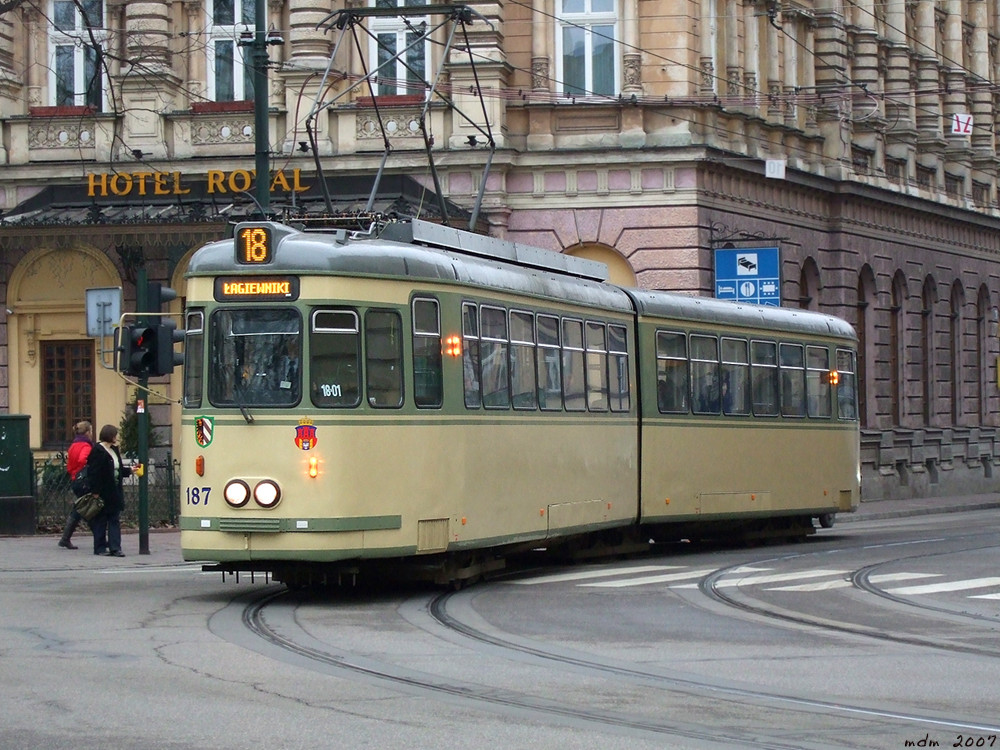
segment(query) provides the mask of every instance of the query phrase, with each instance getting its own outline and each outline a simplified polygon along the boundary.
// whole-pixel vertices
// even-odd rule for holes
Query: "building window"
[[[256,22],[256,9],[255,0],[213,0],[208,4],[210,36],[208,48],[208,97],[215,102],[253,100],[253,71],[250,47],[239,45],[241,33],[254,33]]]
[[[427,89],[427,71],[429,67],[429,46],[422,38],[428,27],[429,18],[421,16],[388,16],[370,18],[371,40],[369,46],[369,64],[376,72],[376,92],[378,96],[409,95],[423,95]],[[417,7],[427,4],[422,0],[375,0],[375,8],[392,8]]]
[[[73,425],[78,421],[95,419],[94,382],[94,345],[92,341],[53,341],[43,342],[41,347],[42,363],[42,449],[63,449],[73,438]]]
[[[79,2],[57,0],[52,3],[52,30],[50,34],[50,44],[49,89],[52,102],[55,106],[87,106],[99,112],[102,108],[103,100],[102,67],[100,63],[100,45],[107,39],[104,27],[104,6],[102,0],[85,0]]]
[[[558,0],[557,64],[557,76],[561,84],[562,93],[567,96],[615,96],[619,77],[618,51],[615,41],[618,32],[616,0]]]

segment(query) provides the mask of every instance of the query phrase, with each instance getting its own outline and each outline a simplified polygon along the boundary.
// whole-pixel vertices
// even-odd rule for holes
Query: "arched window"
[[[960,281],[956,280],[952,286],[950,302],[951,306],[950,325],[952,388],[952,424],[957,425],[962,424],[964,409],[964,395],[965,385],[963,381],[963,369],[964,344],[963,330],[964,326],[963,317],[963,309],[965,302],[964,290]]]
[[[873,388],[873,380],[870,376],[869,363],[875,363],[874,345],[876,340],[875,331],[875,311],[877,299],[877,291],[874,273],[870,266],[866,264],[859,273],[857,292],[857,313],[856,331],[859,336],[857,366],[859,404],[859,414],[862,428],[874,423],[874,414],[869,413],[869,406],[873,407],[875,403],[874,397],[871,392]]]
[[[977,303],[977,324],[974,349],[976,375],[975,390],[977,401],[977,412],[980,424],[987,424],[989,412],[987,394],[987,385],[990,369],[988,359],[988,338],[991,324],[995,322],[993,317],[994,313],[992,306],[990,294],[986,286],[982,285],[979,291]]]
[[[820,278],[818,268],[814,259],[808,257],[803,263],[800,275],[799,288],[800,293],[799,305],[802,309],[806,309],[815,311],[819,311]]]
[[[928,276],[924,282],[922,291],[921,324],[921,339],[923,398],[923,420],[925,425],[931,425],[935,414],[936,362],[934,346],[935,336],[935,330],[934,309],[937,298],[936,285],[932,277]]]
[[[892,286],[890,312],[890,349],[889,353],[891,392],[891,406],[894,425],[902,425],[906,411],[903,402],[905,324],[905,304],[907,296],[905,277],[901,271],[897,271],[894,277]]]

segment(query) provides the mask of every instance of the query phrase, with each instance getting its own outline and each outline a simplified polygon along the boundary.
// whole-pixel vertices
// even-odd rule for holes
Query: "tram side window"
[[[751,376],[753,413],[758,416],[777,416],[779,412],[778,385],[778,373],[777,346],[774,342],[760,341],[751,341]]]
[[[321,408],[347,408],[359,406],[360,401],[360,337],[358,316],[354,310],[327,310],[319,309],[312,312],[310,334],[310,392],[312,403]]]
[[[399,408],[403,402],[402,349],[401,333],[402,329],[401,319],[398,313],[391,311],[376,311],[367,311],[365,318],[366,384],[368,401],[371,406],[379,408]]]
[[[536,409],[536,374],[534,328],[534,316],[531,312],[510,311],[510,375],[512,402],[515,409]]]
[[[442,357],[439,308],[437,300],[419,298],[412,301],[413,335],[413,361],[414,399],[417,407],[441,407],[443,399],[442,378]]]
[[[714,336],[696,335],[690,335],[692,384],[693,390],[693,409],[695,413],[708,414],[718,414],[720,410],[720,393],[718,341]]]
[[[480,306],[481,355],[481,369],[483,404],[486,408],[506,409],[510,407],[510,388],[508,380],[508,340],[506,312],[503,308]]]
[[[782,416],[802,417],[806,414],[804,350],[802,345],[781,343],[779,347],[779,360],[781,376],[781,412]]]
[[[750,413],[750,372],[747,340],[742,339],[722,338],[721,342],[722,354],[722,378],[721,393],[723,413],[727,415],[746,415]]]
[[[477,307],[471,303],[464,303],[462,308],[463,328],[463,365],[464,399],[466,408],[478,408],[482,406],[482,399],[480,385],[480,345]]]
[[[686,334],[680,332],[656,331],[657,382],[657,396],[658,408],[661,413],[687,413],[689,409],[689,388]]]
[[[204,335],[204,312],[200,310],[192,310],[187,313],[186,318],[184,344],[184,387],[183,402],[185,407],[201,407],[203,395]]]
[[[624,326],[609,324],[608,329],[609,353],[609,389],[610,407],[612,412],[628,412],[630,408],[630,387],[628,365],[627,342],[627,330]]]
[[[806,378],[807,412],[810,417],[828,418],[832,415],[831,388],[829,381],[830,359],[829,351],[825,347],[806,346]]]
[[[579,320],[562,319],[562,339],[563,392],[566,411],[584,411],[586,407],[584,347],[583,334],[583,322]]]
[[[839,378],[837,389],[838,415],[840,419],[853,420],[858,418],[855,355],[853,350],[844,349],[838,349],[836,353]]]
[[[590,411],[608,411],[607,347],[605,326],[602,322],[587,321],[586,326],[586,372],[587,406]]]
[[[552,316],[539,314],[536,318],[537,344],[538,344],[537,359],[538,402],[541,410],[558,411],[562,409],[562,388],[559,325],[559,318]]]
[[[261,308],[217,309],[211,316],[209,335],[209,400],[215,406],[257,407],[292,406],[300,401],[301,372],[298,361],[301,337],[301,317],[295,308]]]

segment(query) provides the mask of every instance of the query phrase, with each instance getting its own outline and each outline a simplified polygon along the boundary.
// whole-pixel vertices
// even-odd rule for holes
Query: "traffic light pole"
[[[148,464],[149,444],[148,377],[144,374],[139,377],[139,387],[136,404],[137,416],[137,440],[138,460],[144,470],[140,476],[138,489],[139,499],[138,517],[139,527],[139,554],[150,555],[149,542],[148,498]],[[143,267],[138,270],[136,285],[137,291],[137,310],[146,312],[149,303],[148,294],[147,272]],[[144,315],[140,321],[144,326],[152,323]]]

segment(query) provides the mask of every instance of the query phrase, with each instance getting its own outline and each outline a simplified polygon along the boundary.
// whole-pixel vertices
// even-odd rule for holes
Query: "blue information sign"
[[[765,248],[727,248],[715,250],[715,298],[766,305],[780,306],[780,251],[776,246]]]

